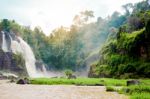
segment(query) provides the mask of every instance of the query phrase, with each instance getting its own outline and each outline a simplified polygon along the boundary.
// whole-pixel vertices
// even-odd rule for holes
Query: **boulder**
[[[28,78],[24,78],[24,79],[26,83],[26,84],[30,84],[30,80]]]
[[[17,82],[17,84],[27,84],[25,80],[23,79],[19,79]]]
[[[23,78],[25,79],[19,79],[17,82],[17,84],[29,84],[30,82],[28,78]]]
[[[140,83],[140,81],[136,80],[128,80],[127,82],[127,86],[132,85],[139,85]]]

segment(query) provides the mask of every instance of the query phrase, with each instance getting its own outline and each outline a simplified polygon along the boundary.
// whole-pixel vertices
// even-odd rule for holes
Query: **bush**
[[[138,75],[141,75],[142,77],[142,75],[146,77],[150,77],[150,63],[141,63],[140,66],[137,67],[137,71]]]
[[[73,71],[68,69],[69,70],[65,70],[65,74],[67,77],[68,78],[73,75]]]

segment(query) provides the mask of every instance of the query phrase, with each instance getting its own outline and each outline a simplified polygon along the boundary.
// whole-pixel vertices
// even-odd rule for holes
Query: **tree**
[[[146,25],[146,38],[149,38],[150,36],[150,20],[149,20]]]
[[[138,30],[144,27],[144,22],[141,22],[143,21],[139,18],[141,17],[136,16],[132,16],[128,18],[128,24],[130,28],[128,29],[131,30],[127,32],[131,32],[135,30]]]
[[[8,33],[10,30],[10,21],[7,19],[3,19],[0,25],[0,29],[3,30],[7,31]]]
[[[93,18],[95,16],[93,14],[95,13],[92,11],[85,10],[87,11],[80,12],[80,14],[75,16],[73,20],[74,24],[78,26],[81,26],[88,23],[90,18]]]
[[[129,3],[122,6],[124,8],[126,16],[129,16],[134,7],[132,3]]]

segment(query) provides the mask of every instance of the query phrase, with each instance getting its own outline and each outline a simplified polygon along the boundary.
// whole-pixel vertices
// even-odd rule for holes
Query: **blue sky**
[[[6,18],[11,19],[15,19],[19,24],[26,25],[30,25],[33,29],[36,25],[37,26],[43,27],[42,28],[47,35],[54,29],[62,25],[67,27],[67,26],[71,25],[73,17],[80,12],[86,10],[92,10],[94,11],[95,19],[100,16],[104,18],[105,17],[112,14],[116,10],[121,12],[122,11],[121,7],[122,5],[130,2],[133,3],[141,1],[144,1],[142,0],[0,0],[0,19]]]

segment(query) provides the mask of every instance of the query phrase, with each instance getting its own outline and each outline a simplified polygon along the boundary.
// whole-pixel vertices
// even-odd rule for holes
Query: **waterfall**
[[[4,52],[9,52],[9,50],[7,44],[5,32],[1,31],[2,35],[2,48]]]
[[[36,71],[36,67],[35,64],[36,60],[34,55],[30,47],[22,38],[18,37],[19,41],[20,41],[20,45],[22,49],[23,53],[22,53],[25,60],[26,66],[26,68],[30,77],[34,77],[38,76]]]
[[[48,78],[47,68],[46,70],[45,65],[42,64],[41,66],[42,70],[40,71],[39,72],[36,68],[36,64],[35,66],[36,60],[34,54],[31,48],[21,37],[17,36],[12,33],[9,33],[3,31],[1,31],[2,35],[2,50],[5,52],[12,52],[16,54],[20,53],[23,57],[25,61],[25,65],[27,70],[28,75],[31,77],[43,77],[47,76]],[[11,34],[14,35],[12,39],[12,37]],[[7,33],[7,35],[9,37],[6,37],[6,34]]]
[[[38,75],[36,71],[35,61],[36,61],[35,57],[30,47],[21,37],[17,37],[16,35],[16,38],[20,41],[13,40],[11,36],[9,34],[9,36],[11,40],[11,48],[13,53],[18,54],[16,53],[21,53],[21,54],[25,60],[25,63],[28,74],[30,77],[38,77]]]
[[[20,37],[16,36],[14,41],[12,38],[10,34],[9,37],[11,41],[11,48],[12,52],[16,54],[19,53],[22,55],[25,60],[25,63],[28,74],[30,77],[42,77],[46,76],[46,73],[47,71],[44,65],[42,67],[43,71],[40,71],[40,72],[36,70],[36,68],[35,64],[36,60],[32,50],[28,44]],[[5,42],[2,43],[6,43],[6,39]]]

